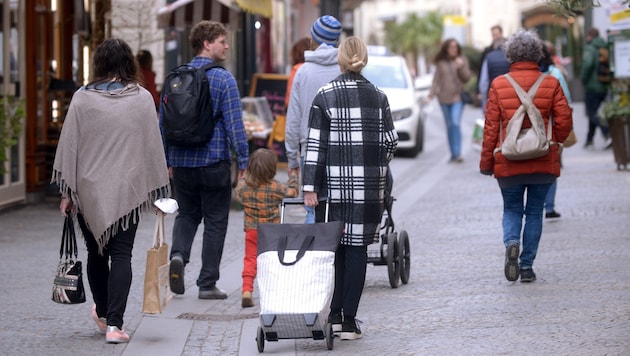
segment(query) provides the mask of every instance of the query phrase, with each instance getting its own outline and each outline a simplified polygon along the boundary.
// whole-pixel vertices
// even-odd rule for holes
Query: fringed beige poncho
[[[131,222],[138,222],[143,211],[150,208],[156,199],[169,196],[169,180],[165,156],[152,96],[147,90],[134,83],[115,90],[79,89],[73,96],[61,133],[54,162],[52,181],[58,184],[63,195],[71,198],[78,212],[83,215],[102,252],[109,239],[122,226],[125,230]]]

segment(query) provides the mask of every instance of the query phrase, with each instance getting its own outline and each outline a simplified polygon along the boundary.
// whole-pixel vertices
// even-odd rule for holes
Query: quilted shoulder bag
[[[82,276],[82,263],[78,259],[78,251],[74,226],[71,214],[67,213],[64,223],[60,251],[60,259],[53,283],[52,292],[52,300],[57,303],[66,304],[75,304],[82,303],[86,301],[85,293]]]

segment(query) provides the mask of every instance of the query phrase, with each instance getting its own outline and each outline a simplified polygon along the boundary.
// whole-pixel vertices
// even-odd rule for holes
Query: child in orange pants
[[[288,185],[275,180],[277,165],[277,156],[272,150],[261,148],[250,154],[248,166],[242,178],[240,178],[236,189],[236,194],[244,208],[245,251],[244,256],[244,265],[242,275],[243,280],[242,291],[242,308],[254,306],[252,296],[253,284],[257,271],[256,261],[257,255],[257,227],[259,223],[280,223],[279,205],[284,197],[298,197],[298,175],[289,175]]]

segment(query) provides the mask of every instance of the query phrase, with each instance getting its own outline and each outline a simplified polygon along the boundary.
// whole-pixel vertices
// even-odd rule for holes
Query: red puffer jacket
[[[480,164],[480,172],[485,173],[493,173],[496,178],[501,178],[524,174],[541,173],[560,175],[560,166],[558,145],[552,145],[548,154],[542,157],[523,161],[508,160],[499,152],[494,156],[494,149],[500,146],[499,133],[501,124],[504,137],[509,121],[520,105],[520,101],[515,91],[507,79],[503,76],[498,76],[492,83],[490,88],[486,107],[484,133]],[[539,109],[547,127],[551,115],[554,119],[552,129],[552,142],[564,142],[572,128],[572,110],[569,106],[565,96],[558,80],[551,75],[547,75],[542,82],[533,100],[535,106]],[[509,74],[526,92],[530,89],[541,74],[538,65],[533,62],[518,62],[511,65]],[[527,117],[523,124],[523,128],[532,127]]]

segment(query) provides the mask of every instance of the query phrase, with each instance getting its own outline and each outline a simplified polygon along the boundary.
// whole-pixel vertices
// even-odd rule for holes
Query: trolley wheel
[[[263,353],[264,349],[264,332],[262,328],[262,327],[259,326],[258,328],[256,340],[257,342],[257,348],[259,353]]]
[[[399,248],[398,253],[400,269],[400,279],[403,284],[407,284],[409,280],[410,272],[410,247],[408,234],[404,229],[400,233],[398,242]]]
[[[400,266],[398,256],[398,239],[396,233],[391,233],[387,238],[387,254],[386,258],[388,270],[388,275],[391,288],[397,288],[399,284],[400,274]]]
[[[325,327],[325,335],[326,345],[328,350],[333,350],[334,346],[334,336],[335,338],[332,328],[332,323],[328,322]]]

